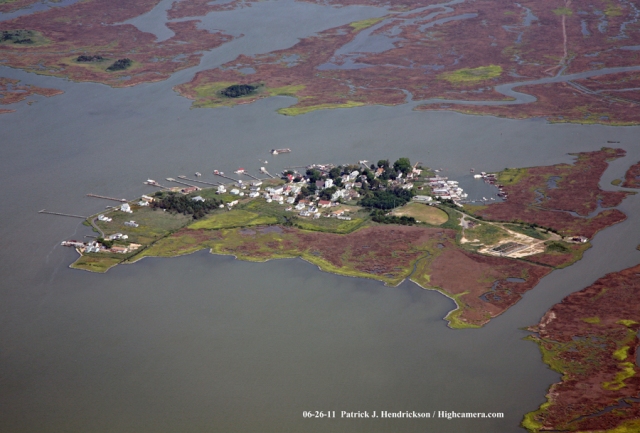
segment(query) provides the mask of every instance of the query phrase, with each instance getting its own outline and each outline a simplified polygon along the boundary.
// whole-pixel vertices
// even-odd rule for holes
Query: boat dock
[[[62,216],[77,218],[83,219],[87,219],[89,217],[83,216],[70,214],[55,212],[48,211],[44,209],[43,209],[38,212],[38,213],[55,215]]]
[[[188,180],[188,181],[200,183],[212,186],[224,185],[223,183],[219,182],[213,183],[205,181],[200,180],[190,179],[185,176],[182,175],[177,177],[180,179]]]
[[[238,182],[238,180],[222,174],[218,173],[213,173],[214,175],[222,177],[230,180],[234,182]]]
[[[171,188],[158,184],[160,183],[154,182],[153,183],[147,182],[143,182],[147,185],[148,185],[160,188],[166,190],[171,190]]]
[[[108,200],[116,201],[124,203],[128,201],[129,200],[124,199],[120,199],[111,197],[94,194],[91,193],[86,195],[89,197],[90,197]]]
[[[167,181],[173,182],[188,186],[188,187],[192,187],[200,189],[201,188],[197,187],[196,186],[182,181],[174,179],[175,178],[166,178]]]
[[[272,175],[267,171],[265,167],[261,167],[260,170],[261,173],[263,173],[272,178],[276,178],[276,177]]]
[[[245,173],[241,173],[255,180],[262,180],[260,179],[259,178],[252,175],[246,172],[243,172]]]

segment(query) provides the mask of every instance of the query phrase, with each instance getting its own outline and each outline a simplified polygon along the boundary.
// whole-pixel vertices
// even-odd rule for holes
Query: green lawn
[[[261,214],[239,209],[233,209],[233,210],[208,216],[188,226],[189,229],[207,229],[216,230],[226,228],[242,227],[258,225],[268,225],[278,223],[278,219],[273,216],[259,215]]]

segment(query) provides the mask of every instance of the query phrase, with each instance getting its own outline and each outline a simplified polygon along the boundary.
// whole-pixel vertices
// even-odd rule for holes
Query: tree
[[[400,171],[406,175],[412,171],[412,167],[409,158],[399,158],[393,165],[394,169],[396,172]]]
[[[308,169],[306,172],[306,174],[309,179],[310,183],[315,183],[316,181],[321,179],[321,172],[315,169]]]
[[[335,179],[340,177],[342,173],[341,167],[334,167],[336,168],[332,168],[329,172],[329,176],[331,179]]]
[[[390,164],[389,160],[379,160],[377,164],[377,165],[379,168],[383,168],[386,170],[388,167],[389,169]]]

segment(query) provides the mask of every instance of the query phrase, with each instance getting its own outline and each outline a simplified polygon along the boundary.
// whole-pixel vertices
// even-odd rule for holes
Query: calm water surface
[[[481,330],[450,331],[442,319],[454,305],[449,299],[406,282],[394,289],[377,282],[329,275],[300,260],[247,263],[202,252],[174,259],[148,259],[98,275],[67,269],[76,253],[58,245],[61,240],[91,233],[79,220],[36,214],[41,208],[89,216],[111,203],[85,197],[86,193],[132,198],[152,191],[141,182],[200,171],[204,180],[213,180],[213,168],[231,172],[239,166],[256,171],[266,158],[270,171],[313,162],[340,163],[406,156],[467,182],[470,166],[479,171],[571,161],[565,153],[597,149],[617,139],[630,155],[612,164],[601,184],[606,185],[640,157],[637,128],[545,124],[539,120],[518,121],[435,112],[415,113],[408,107],[375,107],[317,112],[297,117],[279,116],[274,110],[292,104],[291,98],[273,98],[233,109],[189,110],[190,102],[170,91],[177,80],[118,90],[95,84],[79,84],[0,67],[0,75],[22,79],[27,83],[64,89],[66,94],[19,107],[16,114],[0,116],[0,222],[1,255],[0,430],[15,432],[200,432],[204,431],[317,432],[519,432],[520,417],[543,402],[546,388],[559,377],[542,363],[536,345],[522,340],[526,333],[518,328],[535,323],[550,306],[609,272],[640,262],[638,229],[640,197],[630,197],[621,206],[630,219],[599,234],[582,262],[551,274],[513,308]],[[503,420],[307,420],[302,417],[303,410],[368,411],[388,410],[505,412]],[[291,147],[293,153],[274,157],[267,152],[274,147]],[[240,53],[252,45],[249,38],[234,48]],[[351,20],[353,12],[340,12],[338,21]],[[194,70],[180,73],[183,82]]]

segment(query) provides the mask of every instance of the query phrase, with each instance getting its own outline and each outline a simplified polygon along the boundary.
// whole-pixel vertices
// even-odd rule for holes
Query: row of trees
[[[131,66],[133,62],[132,61],[132,60],[128,58],[123,58],[125,59],[120,59],[115,61],[112,65],[107,68],[108,71],[115,71],[124,70]]]
[[[198,219],[204,217],[208,212],[217,208],[223,203],[221,200],[215,199],[208,199],[205,201],[193,201],[191,197],[172,192],[165,193],[163,192],[157,192],[155,195],[156,199],[151,203],[151,207],[155,209],[163,209],[171,212],[180,213],[187,215],[192,215],[194,219]]]
[[[378,210],[374,210],[371,214],[373,222],[388,224],[411,225],[418,223],[415,217],[403,216],[385,215],[384,211]]]
[[[98,55],[81,55],[76,58],[77,63],[78,62],[82,62],[80,63],[89,62],[99,62],[105,60],[102,56]]]
[[[254,92],[258,87],[246,84],[234,84],[222,90],[221,93],[223,95],[230,98],[236,98],[248,95]]]
[[[366,192],[365,196],[360,200],[360,204],[365,207],[386,210],[392,209],[403,205],[410,201],[415,194],[413,191],[400,188],[393,189],[382,191],[379,190]]]

